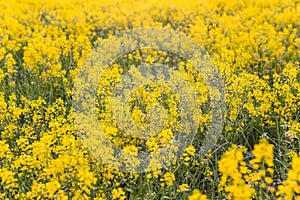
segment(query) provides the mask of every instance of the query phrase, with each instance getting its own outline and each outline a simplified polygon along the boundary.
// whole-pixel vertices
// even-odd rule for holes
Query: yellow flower
[[[256,164],[260,163],[264,161],[268,166],[269,167],[273,167],[274,163],[273,165],[273,145],[268,143],[268,140],[265,138],[260,139],[260,140],[258,145],[255,145],[254,149],[252,152],[255,157],[255,158],[250,161],[250,164]]]
[[[300,163],[300,159],[298,156],[294,156],[292,160],[291,168],[288,172],[288,176],[287,180],[283,181],[282,185],[278,186],[278,190],[276,194],[278,197],[279,195],[279,199],[293,199],[294,196],[300,192],[300,183],[299,185],[300,179],[300,171],[299,167]]]
[[[53,180],[48,183],[46,183],[46,189],[49,194],[49,198],[53,198],[54,197],[54,193],[61,187],[60,183],[56,180]]]
[[[154,57],[153,58],[150,54],[146,59],[146,62],[152,64],[153,64],[155,60]]]
[[[271,183],[272,185],[273,179],[271,177],[265,177],[265,182],[270,185]]]
[[[122,188],[116,188],[118,189],[113,189],[112,192],[112,199],[118,199],[122,200],[126,199],[125,194],[125,193]]]
[[[183,184],[178,187],[177,192],[182,192],[190,190],[189,189],[189,188],[188,184]]]
[[[167,186],[172,186],[175,179],[175,175],[173,173],[169,172],[168,172],[165,174],[164,175],[162,179],[159,179],[167,184]]]
[[[196,189],[194,190],[193,191],[192,196],[191,194],[188,198],[188,200],[207,200],[207,196],[206,195],[201,193],[200,190]]]
[[[186,153],[187,153],[191,156],[195,156],[194,155],[196,151],[195,147],[192,145],[189,146],[189,147],[185,149]]]

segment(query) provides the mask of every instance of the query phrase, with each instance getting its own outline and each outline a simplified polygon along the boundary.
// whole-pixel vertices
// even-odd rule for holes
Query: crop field
[[[150,0],[146,1],[136,0],[0,0],[0,199],[129,199],[136,200],[177,199],[199,200],[210,199],[232,199],[237,200],[258,199],[265,200],[272,199],[295,200],[300,198],[300,0],[294,0]]]

